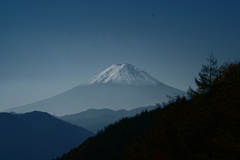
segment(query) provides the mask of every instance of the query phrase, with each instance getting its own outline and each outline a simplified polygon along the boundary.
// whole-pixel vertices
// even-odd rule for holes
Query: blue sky
[[[2,0],[0,7],[0,91],[0,111],[8,108],[15,107],[53,96],[83,83],[113,64],[120,63],[129,63],[145,71],[162,82],[173,87],[186,91],[189,86],[195,87],[194,78],[198,76],[202,64],[206,64],[206,59],[212,51],[220,64],[229,59],[233,61],[240,58],[240,1],[236,0],[124,0],[36,0]]]

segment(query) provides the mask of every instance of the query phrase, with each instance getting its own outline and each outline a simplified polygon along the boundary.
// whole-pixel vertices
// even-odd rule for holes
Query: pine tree
[[[192,97],[199,94],[203,94],[211,91],[213,86],[214,79],[215,79],[218,73],[218,69],[219,71],[217,64],[217,60],[212,53],[211,53],[207,59],[208,63],[207,65],[202,65],[202,68],[198,75],[200,75],[199,76],[198,80],[195,76],[195,82],[198,88],[197,87],[196,91],[194,90],[190,87],[187,92],[190,97]]]

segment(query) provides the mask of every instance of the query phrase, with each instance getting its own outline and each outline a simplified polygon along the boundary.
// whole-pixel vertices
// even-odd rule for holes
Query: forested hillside
[[[170,103],[166,105],[162,104],[155,110],[142,112],[142,113],[131,118],[125,118],[114,124],[110,125],[100,132],[94,137],[88,138],[83,144],[78,147],[73,149],[68,153],[59,158],[61,160],[97,160],[95,159],[108,160],[117,159],[121,160],[134,159],[138,160],[177,159],[222,159],[233,160],[240,159],[240,62],[228,63],[217,68],[217,60],[210,54],[207,65],[203,65],[202,69],[199,73],[199,78],[194,78],[197,85],[196,91],[189,87],[188,93],[188,97],[178,95],[169,100]]]

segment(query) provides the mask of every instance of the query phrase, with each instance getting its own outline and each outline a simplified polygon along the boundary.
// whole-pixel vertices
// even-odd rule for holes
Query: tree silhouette
[[[213,82],[216,77],[218,73],[217,59],[216,59],[212,53],[211,53],[207,59],[208,63],[207,65],[202,65],[202,68],[200,72],[198,73],[199,77],[198,80],[195,76],[195,82],[197,86],[198,87],[196,91],[194,90],[190,87],[187,92],[190,97],[192,97],[199,94],[203,94],[211,91],[213,86]]]

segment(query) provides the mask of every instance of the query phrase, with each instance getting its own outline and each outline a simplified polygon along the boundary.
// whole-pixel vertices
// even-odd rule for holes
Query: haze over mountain
[[[136,114],[140,114],[143,111],[149,111],[154,109],[158,107],[156,106],[148,106],[146,107],[141,107],[134,109],[128,111],[128,110],[123,109],[115,111],[110,109],[91,109],[76,114],[61,116],[63,117],[59,117],[60,119],[68,122],[82,127],[88,130],[94,132],[92,133],[96,133],[99,131],[103,129],[110,124],[118,121],[122,118],[128,117],[132,117],[136,115]]]
[[[141,107],[152,105],[156,103],[160,103],[167,100],[165,95],[171,95],[178,94],[182,95],[184,92],[175,88],[168,86],[154,78],[145,72],[137,68],[132,65],[126,63],[124,64],[115,64],[111,66],[99,74],[88,81],[78,86],[67,91],[50,98],[43,100],[30,104],[6,110],[6,111],[10,112],[11,111],[19,113],[29,112],[35,110],[47,112],[54,115],[60,116],[68,114],[72,114],[81,112],[91,108],[95,109],[99,109],[108,108],[113,110],[126,109],[128,110],[136,108]]]

